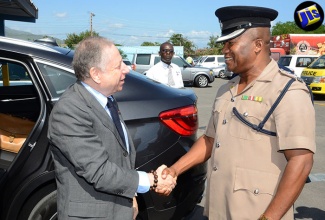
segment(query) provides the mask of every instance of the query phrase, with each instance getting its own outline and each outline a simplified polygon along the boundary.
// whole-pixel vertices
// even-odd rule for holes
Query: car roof
[[[34,42],[17,39],[5,37],[0,37],[1,47],[0,49],[5,51],[14,52],[44,59],[57,60],[55,61],[66,65],[71,66],[72,59],[73,57],[74,51],[69,48],[62,48],[62,47],[46,45]]]

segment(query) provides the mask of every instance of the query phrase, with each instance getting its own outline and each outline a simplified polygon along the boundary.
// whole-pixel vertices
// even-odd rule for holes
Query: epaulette
[[[296,79],[296,81],[303,83],[304,83],[303,79],[302,79],[294,74],[294,73],[291,72],[283,69],[281,68],[279,68],[279,72],[284,75],[288,76],[288,77]]]

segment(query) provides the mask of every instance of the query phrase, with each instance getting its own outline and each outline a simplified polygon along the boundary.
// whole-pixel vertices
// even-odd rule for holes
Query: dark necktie
[[[118,106],[114,99],[114,101],[109,97],[108,99],[107,106],[111,114],[111,116],[116,127],[122,140],[123,140],[124,145],[126,146],[124,133],[123,131],[121,122],[119,117],[118,110]]]

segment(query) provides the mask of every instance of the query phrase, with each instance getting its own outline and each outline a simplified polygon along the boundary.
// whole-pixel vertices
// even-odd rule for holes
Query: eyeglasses
[[[164,53],[174,53],[174,50],[162,49],[161,52]]]

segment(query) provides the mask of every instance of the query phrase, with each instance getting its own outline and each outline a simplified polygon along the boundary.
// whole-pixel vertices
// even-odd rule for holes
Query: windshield
[[[324,69],[325,67],[325,55],[321,56],[311,64],[308,68],[317,69]]]
[[[278,64],[279,64],[283,66],[289,66],[292,58],[291,56],[284,56],[280,57],[280,59],[278,60]]]

